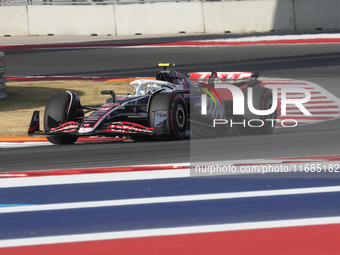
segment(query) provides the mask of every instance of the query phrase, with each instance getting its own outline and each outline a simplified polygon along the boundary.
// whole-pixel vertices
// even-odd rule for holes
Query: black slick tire
[[[67,113],[70,102],[71,97],[67,94],[58,94],[51,97],[48,101],[45,108],[44,119],[44,128],[46,133],[52,128],[57,127],[66,122],[71,120],[67,119]],[[57,136],[47,137],[48,141],[54,144],[73,144],[77,141],[78,137],[74,136],[66,135],[59,135]]]
[[[155,111],[167,111],[167,118],[165,124],[165,133],[161,135],[156,136],[155,138],[168,140],[172,140],[181,139],[185,138],[188,126],[188,112],[185,101],[181,95],[176,93],[161,93],[156,95],[152,100],[149,109],[149,115],[148,113],[150,127],[155,127]]]

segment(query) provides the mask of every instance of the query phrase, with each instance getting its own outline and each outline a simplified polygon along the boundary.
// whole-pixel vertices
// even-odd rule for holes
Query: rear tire
[[[277,115],[276,109],[272,114],[264,116],[258,116],[250,114],[247,103],[245,103],[245,109],[246,115],[242,118],[237,121],[245,121],[245,126],[237,125],[238,131],[243,135],[251,135],[268,134],[272,133],[276,125],[276,121],[269,121],[269,119],[276,119]],[[262,110],[266,110],[271,108],[273,103],[272,94],[271,90],[267,88],[261,88],[253,88],[253,105],[255,109]],[[248,126],[248,121],[252,119],[258,119],[259,121],[252,120],[251,125],[253,126]],[[248,98],[245,91],[245,98]],[[262,123],[263,123],[263,126],[259,127]]]
[[[73,120],[67,118],[67,113],[71,98],[71,96],[67,94],[58,94],[51,97],[48,101],[45,108],[44,119],[44,128],[46,133],[52,128],[58,127],[62,124]],[[47,137],[48,141],[54,144],[73,144],[77,141],[78,137],[74,136],[64,135],[57,136]]]
[[[167,111],[167,117],[165,125],[165,134],[161,135],[157,135],[156,138],[164,139],[169,140],[181,139],[185,138],[188,126],[188,113],[185,101],[181,95],[176,93],[160,93],[155,96],[152,100],[149,110],[149,121],[150,127],[155,127],[155,111]]]

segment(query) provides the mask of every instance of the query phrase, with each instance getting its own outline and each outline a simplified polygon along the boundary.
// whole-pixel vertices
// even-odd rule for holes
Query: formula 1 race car
[[[169,69],[170,64],[158,64],[164,69],[157,72],[155,80],[149,79],[136,80],[130,83],[136,90],[133,95],[116,96],[113,90],[100,92],[104,95],[110,95],[105,104],[95,105],[82,105],[79,96],[71,90],[64,94],[53,95],[48,101],[44,113],[44,131],[40,130],[39,111],[34,111],[28,132],[28,136],[46,136],[51,143],[58,144],[74,144],[78,138],[84,136],[131,137],[135,139],[156,138],[166,140],[181,139],[193,136],[212,136],[228,133],[233,122],[245,124],[236,126],[241,134],[268,134],[272,132],[275,126],[273,120],[269,126],[265,119],[275,119],[276,111],[270,115],[262,116],[255,116],[251,113],[246,105],[243,115],[233,115],[233,98],[229,90],[219,89],[217,85],[225,83],[239,88],[246,97],[248,87],[252,87],[253,105],[258,110],[270,109],[273,101],[271,90],[260,86],[262,82],[257,80],[258,74],[254,72],[240,73],[191,73],[187,76]],[[255,125],[256,120],[261,124]],[[252,123],[247,122],[252,119]]]

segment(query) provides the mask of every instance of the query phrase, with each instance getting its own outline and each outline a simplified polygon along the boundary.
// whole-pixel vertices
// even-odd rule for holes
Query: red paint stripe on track
[[[155,47],[164,46],[241,46],[264,45],[278,45],[301,44],[321,44],[336,43],[340,43],[340,38],[316,38],[312,39],[299,39],[283,40],[269,40],[247,41],[191,41],[183,42],[167,43],[153,44],[145,45],[146,46],[157,46]],[[140,46],[144,46],[144,45],[140,45]]]
[[[151,255],[155,254],[170,255],[174,254],[179,255],[184,254],[188,255],[209,254],[226,254],[249,255],[253,254],[270,255],[299,255],[306,254],[310,255],[319,254],[339,254],[340,246],[338,239],[340,235],[340,224],[327,225],[277,228],[271,229],[247,230],[193,234],[166,236],[149,237],[96,241],[71,243],[4,248],[0,249],[1,255],[25,255],[48,254],[78,255],[131,254],[146,254]]]
[[[189,169],[189,166],[128,166],[124,167],[116,167],[94,168],[73,169],[59,170],[37,171],[12,172],[0,173],[0,179],[5,178],[31,177],[55,176],[68,175],[91,174],[109,173],[122,172],[150,171],[163,170],[172,170]]]
[[[138,44],[140,43],[120,44],[76,44],[50,44],[28,45],[0,45],[0,49],[4,50],[23,49],[54,49],[77,48],[89,48],[112,47],[172,47],[176,46],[179,47],[184,46],[188,47],[189,46],[193,47],[198,46],[240,46],[263,45],[278,45],[301,44],[327,44],[340,43],[340,38],[315,38],[311,39],[296,39],[269,40],[247,41],[188,41],[180,42],[160,43]]]
[[[7,50],[28,49],[56,49],[77,48],[90,48],[111,47],[128,47],[143,46],[147,46],[150,44],[141,44],[133,43],[127,44],[129,43],[121,44],[100,44],[96,43],[92,44],[83,44],[76,43],[72,44],[41,44],[21,45],[0,45],[0,49]]]
[[[43,137],[0,137],[0,142],[20,143],[31,142],[48,142],[47,138]],[[117,141],[121,141],[125,140],[125,138],[115,137],[81,137],[76,141],[79,142],[83,143],[96,142],[104,142]]]

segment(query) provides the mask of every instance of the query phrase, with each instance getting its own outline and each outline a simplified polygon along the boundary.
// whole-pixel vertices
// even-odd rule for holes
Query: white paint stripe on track
[[[325,101],[325,100],[329,101],[331,100],[327,99],[327,97],[321,95],[317,95],[317,96],[311,98],[308,102],[313,101]],[[303,99],[305,98],[300,96],[302,95],[289,95],[288,94],[287,99]],[[281,96],[278,96],[278,101],[282,102],[281,101]],[[317,98],[319,97],[321,96],[321,98]]]
[[[307,124],[305,125],[310,124],[316,124],[321,123],[327,121],[334,120],[330,118],[330,119],[323,120],[313,119],[295,119],[295,121],[289,121],[289,119],[287,119],[286,124],[287,126],[289,122],[290,124],[290,122],[294,124],[295,122],[296,121],[298,125]],[[284,121],[284,119],[279,119],[279,123],[280,122]],[[276,128],[280,128],[282,127],[278,127]],[[292,127],[290,128],[293,128],[293,124]]]
[[[17,148],[28,147],[39,146],[43,146],[52,145],[51,143],[47,142],[19,142],[21,143],[15,142],[0,142],[0,147],[7,148]]]
[[[201,201],[212,200],[229,199],[250,198],[259,197],[280,196],[293,195],[312,194],[319,193],[340,192],[340,186],[331,186],[329,187],[301,188],[258,191],[252,191],[228,193],[203,194],[197,195],[166,196],[164,197],[138,198],[101,201],[73,202],[75,203],[62,203],[38,205],[4,207],[0,208],[0,213],[7,213],[30,212],[37,211],[60,210],[72,209],[91,208],[103,207],[122,206],[133,205],[152,204],[165,203],[184,202]]]
[[[335,114],[339,114],[340,112],[338,108],[320,108],[316,109],[310,109],[309,112],[313,114],[313,113],[317,114],[319,112],[331,112]],[[291,113],[295,112],[302,113],[302,112],[299,108],[295,107],[296,108],[287,108],[287,113]]]
[[[165,228],[134,230],[99,233],[55,236],[31,238],[9,239],[0,241],[0,248],[11,247],[15,247],[37,245],[68,243],[93,241],[112,240],[116,239],[135,238],[143,237],[166,236],[189,234],[210,233],[219,232],[247,230],[266,229],[292,227],[315,226],[319,225],[340,224],[340,217],[325,217],[321,218],[311,218],[303,219],[283,220],[273,221],[251,222],[225,224],[207,225],[183,227]]]
[[[332,104],[330,105],[324,105],[320,106],[320,105],[316,107],[316,106],[311,105],[307,106],[305,106],[305,108],[311,111],[317,110],[318,109],[322,110],[323,108],[323,110],[327,109],[334,110],[338,110],[339,108],[339,106],[334,104],[332,106]],[[293,109],[300,109],[294,106],[289,106],[288,104],[287,109],[287,111]]]
[[[304,113],[298,114],[288,113],[287,115],[283,116],[284,115],[279,116],[279,118],[283,118],[287,119],[291,118],[292,119],[297,119],[297,120],[302,117],[305,118],[305,117],[309,117],[311,119],[315,119],[316,117],[316,119],[325,117],[334,118],[338,116],[338,114],[315,114],[309,115],[307,116],[303,114]]]
[[[297,88],[308,88],[315,89],[310,87],[314,87],[309,84],[307,83],[302,84],[298,83],[292,83],[284,81],[278,82],[280,81],[272,80],[268,80],[264,81],[261,81],[266,84],[265,87],[276,88],[281,89],[279,88],[285,87],[292,88],[290,87]]]
[[[335,102],[331,100],[329,100],[326,98],[313,98],[308,101],[309,102],[320,102],[331,101],[334,105]],[[295,98],[290,97],[287,97],[287,99],[293,99]],[[297,98],[300,99],[302,98]]]
[[[190,177],[190,169],[181,169],[179,170],[164,170],[146,171],[124,172],[109,173],[91,174],[64,175],[60,176],[29,177],[27,177],[6,179],[0,179],[0,188],[28,187],[33,186],[44,186],[51,185],[72,184],[91,183],[104,182],[129,181],[153,179],[157,179],[178,178]]]

